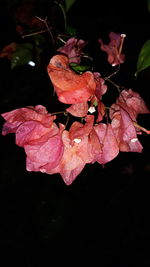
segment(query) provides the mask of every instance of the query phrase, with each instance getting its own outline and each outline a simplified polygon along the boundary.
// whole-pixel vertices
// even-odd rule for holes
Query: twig
[[[38,19],[44,23],[45,23],[45,25],[47,29],[50,34],[52,41],[53,45],[54,43],[54,39],[50,29],[51,29],[48,24],[47,21],[47,17],[44,19],[39,18],[41,17],[36,16],[37,20]]]
[[[146,134],[150,134],[150,130],[148,130],[138,124],[137,122],[133,121],[134,126],[142,131],[148,133]]]
[[[117,84],[108,78],[107,77],[107,81],[108,81],[116,87],[119,93],[120,93],[120,89],[122,86],[117,85]]]
[[[62,114],[66,115],[66,112],[65,111],[62,111],[58,112],[50,113],[51,115],[55,115]]]
[[[45,32],[48,32],[47,28],[46,30],[42,30],[37,32],[35,32],[28,34],[22,35],[22,39],[23,38],[34,36]]]
[[[107,77],[104,78],[104,80],[106,80],[110,79],[110,78],[118,73],[120,69],[120,63],[118,66],[118,69]]]
[[[66,14],[64,8],[62,4],[56,1],[53,2],[58,6],[59,6],[60,10],[61,9],[64,19],[64,24],[66,30],[67,27],[67,19]]]
[[[66,40],[65,42],[60,36],[59,34],[57,37],[57,39],[59,39],[62,43],[66,44]]]

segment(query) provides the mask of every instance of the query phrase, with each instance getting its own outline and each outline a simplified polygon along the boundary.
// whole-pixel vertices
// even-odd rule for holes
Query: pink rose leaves
[[[2,134],[5,135],[11,133],[16,133],[16,144],[24,148],[26,155],[26,169],[29,171],[38,171],[49,174],[59,173],[67,185],[71,184],[84,168],[86,164],[97,162],[103,165],[112,160],[118,155],[119,151],[130,152],[142,152],[142,147],[136,135],[143,131],[149,134],[150,132],[138,125],[137,120],[138,114],[150,113],[140,95],[130,89],[122,91],[116,100],[116,103],[112,104],[107,113],[106,108],[102,100],[103,96],[109,89],[99,72],[94,72],[86,71],[80,74],[75,73],[70,67],[70,62],[80,63],[82,54],[82,50],[86,43],[82,40],[78,40],[75,38],[70,38],[64,46],[57,50],[61,53],[52,57],[47,68],[48,73],[56,93],[60,102],[71,105],[63,112],[76,117],[81,118],[81,122],[77,121],[73,122],[68,130],[68,126],[56,122],[57,116],[48,113],[45,107],[41,105],[20,108],[0,115],[7,121],[3,124]],[[108,56],[108,62],[113,66],[123,63],[125,58],[122,52],[123,41],[125,36],[110,32],[110,43],[106,46],[100,39],[101,49],[107,52]]]

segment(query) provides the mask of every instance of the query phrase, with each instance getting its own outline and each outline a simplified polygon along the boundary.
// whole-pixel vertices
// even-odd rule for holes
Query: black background
[[[48,175],[40,173],[26,172],[25,167],[25,155],[23,149],[15,145],[15,135],[0,136],[1,151],[0,188],[0,240],[1,252],[0,263],[1,267],[10,265],[25,267],[42,266],[57,266],[62,265],[71,267],[78,266],[113,266],[117,267],[138,266],[150,266],[150,222],[149,218],[150,192],[150,163],[149,159],[150,145],[149,136],[143,134],[139,138],[143,146],[142,154],[134,153],[122,153],[115,159],[103,168],[98,164],[88,165],[70,186],[65,185],[60,175]],[[89,40],[89,47],[94,53],[94,57],[101,73],[107,75],[111,69],[103,63],[99,62],[98,45],[94,43],[99,37],[107,41],[109,31],[127,33],[124,50],[126,55],[126,61],[122,67],[120,74],[116,77],[123,86],[132,87],[140,93],[149,106],[149,89],[150,85],[149,70],[144,71],[136,81],[134,75],[136,68],[137,57],[141,47],[149,37],[149,14],[147,9],[146,0],[141,3],[134,2],[131,7],[131,1],[93,1],[77,1],[71,9],[68,15],[69,23],[78,29],[79,35],[84,39]],[[9,59],[0,59],[0,113],[24,106],[41,104],[54,111],[60,108],[53,93],[51,84],[45,69],[37,69],[27,66],[20,67],[11,71]],[[14,30],[11,24],[11,19],[8,15],[6,6],[2,2],[1,15],[1,48],[14,39]],[[150,124],[149,115],[140,116],[140,121],[148,128]],[[0,118],[1,129],[5,120]]]

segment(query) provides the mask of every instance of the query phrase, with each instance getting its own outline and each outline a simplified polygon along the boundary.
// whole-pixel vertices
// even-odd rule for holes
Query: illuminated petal
[[[77,74],[69,68],[69,62],[68,58],[62,55],[55,55],[57,56],[53,56],[47,68],[49,76],[51,80],[60,102],[62,102],[68,104],[75,104],[85,102],[93,95],[95,94],[96,82],[95,84],[93,73],[89,71],[87,71],[82,74]]]
[[[100,164],[104,164],[112,160],[117,156],[119,152],[119,148],[115,137],[113,132],[112,127],[110,124],[107,125],[103,123],[101,123],[93,128],[95,129],[95,130],[98,136],[100,142],[102,146],[102,153],[101,153],[96,157],[96,161],[100,163]]]
[[[87,115],[88,111],[88,103],[86,102],[82,102],[84,103],[73,104],[68,108],[65,110],[74,116],[79,117],[83,117]]]

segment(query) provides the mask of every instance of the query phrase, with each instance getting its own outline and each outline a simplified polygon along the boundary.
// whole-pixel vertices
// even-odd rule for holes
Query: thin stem
[[[23,38],[34,36],[48,31],[47,29],[45,30],[43,30],[35,32],[28,34],[22,35],[22,39]]]
[[[57,112],[51,113],[51,115],[55,115],[64,114],[65,117],[66,115],[67,119],[65,125],[65,129],[69,121],[69,115],[67,111],[59,111],[61,112]]]
[[[50,113],[51,115],[55,115],[62,114],[66,115],[66,111],[62,111],[58,112]]]
[[[67,21],[66,14],[64,8],[62,4],[56,1],[53,2],[58,6],[59,6],[60,10],[61,9],[64,19],[64,24],[66,30],[67,27]]]
[[[65,124],[65,128],[66,128],[69,121],[69,115],[67,111],[63,113],[65,114],[63,115],[67,116],[67,119]]]
[[[148,133],[146,134],[150,134],[150,130],[148,130],[141,126],[137,123],[133,121],[134,126],[142,131]]]
[[[37,20],[38,19],[44,23],[45,23],[45,25],[51,37],[53,43],[54,45],[54,39],[50,29],[51,29],[48,24],[47,21],[47,17],[44,19],[39,18],[41,17],[36,16]]]
[[[121,86],[117,85],[117,84],[108,78],[107,77],[107,81],[108,81],[116,87],[119,93],[120,93],[120,90]]]
[[[125,34],[121,34],[121,41],[118,53],[119,53],[120,56],[122,49],[124,41],[124,38],[127,36]]]
[[[57,39],[59,39],[62,43],[66,44],[66,40],[65,42],[60,36],[59,34],[57,37]]]
[[[110,79],[110,78],[118,73],[120,69],[120,63],[118,66],[118,69],[107,77],[104,78],[104,80],[106,80]]]

